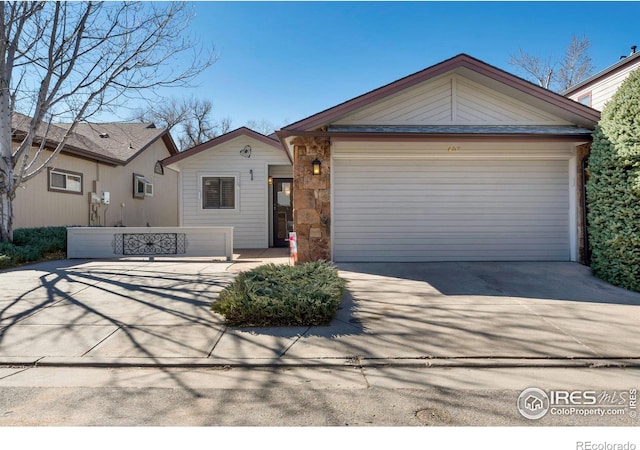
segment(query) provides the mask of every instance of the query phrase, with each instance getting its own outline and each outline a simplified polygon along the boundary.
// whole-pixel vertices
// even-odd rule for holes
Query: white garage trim
[[[451,154],[443,143],[337,142],[332,149],[331,179],[332,191],[332,259],[339,261],[431,261],[458,260],[577,260],[577,212],[574,147],[566,143],[522,144],[466,143]],[[375,204],[381,199],[387,201],[381,207]]]

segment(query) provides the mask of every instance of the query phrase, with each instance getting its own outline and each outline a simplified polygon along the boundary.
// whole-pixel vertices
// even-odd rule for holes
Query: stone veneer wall
[[[294,161],[293,168],[294,180],[293,185],[294,229],[297,239],[298,263],[321,260],[329,261],[331,257],[331,235],[330,231],[331,221],[331,145],[328,137],[297,137],[293,140],[294,152]],[[312,161],[317,158],[321,163],[321,175],[312,175]]]
[[[577,147],[577,178],[577,199],[578,211],[577,215],[578,235],[578,262],[582,264],[588,264],[588,251],[587,247],[588,243],[584,232],[585,228],[584,225],[586,213],[584,209],[585,201],[585,193],[583,183],[583,176],[582,172],[585,159],[590,155],[590,144],[584,144]]]

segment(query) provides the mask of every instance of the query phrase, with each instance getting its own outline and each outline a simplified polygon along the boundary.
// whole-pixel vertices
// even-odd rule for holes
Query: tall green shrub
[[[603,110],[599,124],[596,128],[588,164],[588,180],[586,185],[588,205],[589,239],[591,250],[591,265],[593,273],[600,278],[611,283],[631,290],[640,291],[640,71],[636,70],[629,76]]]

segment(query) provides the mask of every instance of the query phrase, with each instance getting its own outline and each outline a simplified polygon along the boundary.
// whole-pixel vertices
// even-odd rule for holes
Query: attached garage
[[[471,57],[462,54],[282,128],[277,135],[294,157],[294,222],[299,262],[330,259],[337,262],[508,261],[583,261],[586,250],[582,168],[599,112]]]
[[[474,261],[541,260],[567,261],[571,259],[574,220],[572,199],[576,195],[571,186],[571,152],[557,145],[536,149],[527,144],[493,145],[467,143],[456,147],[456,154],[448,155],[448,150],[442,144],[398,143],[335,143],[333,170],[333,260],[338,261]]]

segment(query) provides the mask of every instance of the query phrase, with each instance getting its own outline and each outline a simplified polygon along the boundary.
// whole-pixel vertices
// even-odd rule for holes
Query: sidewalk
[[[411,273],[392,274],[394,267],[345,264],[340,273],[349,280],[349,290],[333,323],[322,327],[230,328],[208,308],[212,300],[239,272],[264,263],[289,263],[286,250],[272,249],[240,252],[232,262],[195,258],[187,261],[168,258],[90,261],[53,261],[0,272],[0,365],[76,366],[161,366],[165,367],[214,366],[306,366],[359,365],[501,367],[537,366],[542,367],[640,366],[637,328],[640,306],[640,295],[621,290],[591,279],[599,299],[609,295],[610,301],[576,301],[543,297],[512,296],[478,283],[480,275],[468,275],[465,290],[448,294],[442,286],[438,289]],[[430,270],[442,270],[442,279],[454,269],[468,272],[472,266],[456,265],[429,265]],[[585,276],[583,266],[567,263],[553,268],[578,272],[574,276]]]

